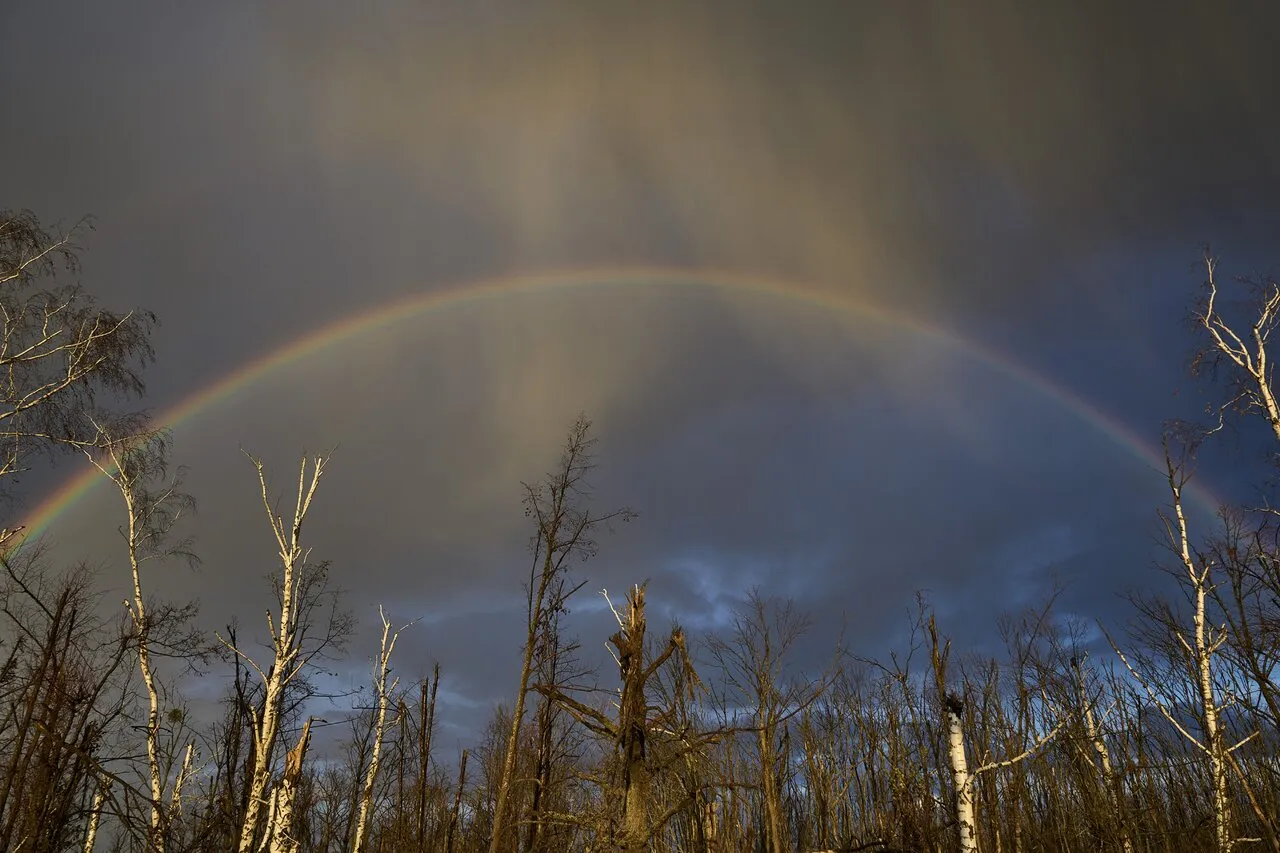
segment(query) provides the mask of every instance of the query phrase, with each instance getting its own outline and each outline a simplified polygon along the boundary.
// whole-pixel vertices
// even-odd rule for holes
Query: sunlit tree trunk
[[[1088,693],[1083,665],[1078,658],[1071,661],[1075,676],[1078,701],[1082,709],[1082,718],[1090,744],[1099,758],[1105,787],[1110,796],[1115,817],[1115,825],[1120,838],[1123,853],[1133,853],[1133,843],[1126,815],[1127,809],[1123,781],[1114,768],[1110,750],[1101,731],[1093,705]]]
[[[141,680],[147,699],[146,723],[144,729],[150,799],[148,845],[156,853],[165,853],[170,812],[165,797],[166,772],[160,741],[160,689],[151,658],[154,618],[149,614],[142,576],[144,563],[176,555],[194,559],[185,548],[186,543],[167,544],[167,537],[192,504],[191,499],[178,491],[176,480],[167,477],[167,446],[164,434],[159,432],[142,435],[115,436],[102,429],[99,444],[102,452],[85,451],[91,462],[113,483],[125,503],[126,523],[123,529],[130,572],[131,598],[124,603],[132,627]]]
[[[367,834],[382,751],[382,743],[385,735],[387,711],[399,680],[394,678],[388,686],[391,659],[400,631],[391,632],[391,624],[381,605],[379,611],[383,627],[374,683],[377,700],[377,707],[371,747],[371,755],[364,779],[352,853],[363,853],[365,838]]]
[[[944,696],[943,704],[947,726],[948,753],[955,801],[955,812],[961,853],[977,853],[976,817],[974,801],[973,776],[970,771],[966,753],[963,726],[964,705],[961,698],[953,694]]]
[[[270,853],[297,853],[300,846],[294,831],[294,814],[298,782],[301,777],[306,753],[309,743],[311,722],[309,718],[302,729],[297,746],[287,754],[283,773],[274,794],[274,806],[269,830],[270,842]]]
[[[92,801],[86,827],[85,838],[83,849],[84,853],[93,853],[102,812],[102,808],[107,792],[107,781],[103,778],[96,787]]]
[[[317,456],[310,465],[311,473],[308,479],[308,460],[304,459],[300,465],[295,504],[291,522],[287,522],[273,509],[262,461],[251,458],[257,472],[261,498],[276,540],[281,567],[281,606],[277,621],[268,612],[267,621],[274,651],[273,664],[265,672],[238,648],[231,647],[232,652],[241,656],[259,673],[264,685],[264,697],[260,708],[250,707],[254,745],[253,768],[250,776],[246,810],[238,847],[240,853],[251,853],[263,829],[264,807],[268,806],[267,791],[271,779],[274,751],[278,737],[285,689],[297,677],[305,662],[301,658],[300,633],[305,627],[299,624],[300,589],[304,567],[309,551],[302,546],[301,535],[304,521],[310,509],[327,460]]]

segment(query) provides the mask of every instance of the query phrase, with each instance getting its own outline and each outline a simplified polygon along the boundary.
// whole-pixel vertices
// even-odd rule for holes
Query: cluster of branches
[[[440,670],[403,684],[391,662],[401,631],[384,611],[369,685],[347,720],[313,720],[317,667],[343,655],[354,626],[323,561],[313,559],[304,535],[329,459],[304,457],[283,510],[260,459],[248,457],[275,549],[267,590],[275,596],[251,643],[235,623],[209,637],[194,628],[195,607],[157,600],[149,591],[153,572],[174,559],[195,559],[178,530],[192,503],[168,463],[168,437],[138,415],[110,408],[142,392],[141,369],[150,358],[150,314],[105,312],[74,283],[41,287],[75,268],[74,236],[48,233],[29,213],[0,213],[0,439],[0,479],[27,469],[32,454],[68,450],[86,455],[120,494],[127,597],[113,617],[96,605],[99,577],[87,569],[59,572],[17,527],[0,530],[0,849],[33,853],[60,851],[415,851],[555,853],[578,851],[1024,851],[1047,849],[1229,852],[1250,844],[1280,853],[1280,516],[1271,505],[1224,511],[1215,530],[1194,531],[1182,505],[1198,443],[1231,417],[1260,415],[1280,443],[1280,419],[1267,347],[1280,310],[1280,284],[1255,281],[1245,321],[1229,315],[1210,262],[1205,297],[1194,314],[1207,346],[1197,365],[1226,369],[1233,389],[1207,431],[1172,430],[1166,443],[1170,595],[1135,594],[1132,623],[1113,633],[1044,606],[1001,621],[1005,652],[995,656],[956,653],[924,596],[918,599],[907,646],[886,661],[853,656],[838,643],[822,671],[804,673],[797,650],[812,624],[792,603],[750,591],[723,632],[691,637],[678,625],[650,631],[646,584],[635,584],[620,603],[603,594],[618,624],[606,643],[617,667],[604,674],[584,668],[565,620],[583,585],[573,567],[596,554],[598,535],[635,514],[591,507],[593,440],[585,417],[571,426],[558,467],[523,491],[531,527],[522,659],[510,706],[497,707],[476,746],[442,759],[434,742]],[[217,667],[230,684],[218,720],[198,722],[180,694],[184,674]],[[335,746],[317,756],[311,738],[318,726],[342,727]]]

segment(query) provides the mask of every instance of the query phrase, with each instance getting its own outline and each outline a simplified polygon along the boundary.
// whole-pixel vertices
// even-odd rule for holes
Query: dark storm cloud
[[[1180,374],[1177,310],[1196,279],[1185,267],[1201,240],[1261,261],[1277,222],[1276,10],[1268,6],[1184,4],[494,3],[130,5],[33,4],[4,11],[5,31],[23,33],[0,58],[7,86],[0,127],[7,204],[66,219],[95,212],[85,282],[109,302],[148,305],[163,315],[151,402],[161,408],[311,329],[413,294],[541,269],[659,265],[723,268],[815,287],[853,303],[895,307],[1011,350],[1154,438]],[[580,409],[596,418],[602,440],[597,501],[635,506],[643,517],[602,540],[602,555],[581,572],[619,598],[630,583],[653,577],[652,602],[698,631],[720,626],[749,583],[796,599],[816,614],[825,641],[846,623],[848,642],[881,652],[901,631],[914,589],[927,587],[956,633],[987,643],[994,611],[1035,602],[1053,570],[1070,584],[1063,607],[1087,616],[1117,613],[1113,593],[1146,579],[1159,479],[1124,448],[1053,398],[909,331],[754,297],[649,291],[525,296],[428,315],[279,370],[177,430],[178,455],[203,506],[196,527],[205,568],[158,580],[169,592],[199,595],[214,625],[245,606],[245,593],[270,567],[271,548],[240,445],[266,456],[283,487],[298,449],[340,447],[316,510],[316,542],[366,624],[386,600],[400,619],[426,615],[397,648],[409,673],[440,657],[457,708],[505,695],[514,662],[527,531],[518,485],[553,467],[564,428]],[[114,518],[105,494],[92,496],[55,531],[68,558],[100,559]],[[574,626],[598,659],[611,617],[595,597],[575,608]]]

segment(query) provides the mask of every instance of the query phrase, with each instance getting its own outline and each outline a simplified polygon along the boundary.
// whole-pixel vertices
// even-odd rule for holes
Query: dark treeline
[[[0,213],[0,366],[0,487],[53,453],[83,454],[118,491],[130,583],[123,613],[97,607],[99,577],[84,569],[60,569],[15,527],[0,534],[0,851],[427,851],[509,853],[889,850],[1018,853],[1057,850],[1135,853],[1280,849],[1280,547],[1273,509],[1224,509],[1215,529],[1193,530],[1181,506],[1195,452],[1213,431],[1171,427],[1165,442],[1168,480],[1166,580],[1132,601],[1132,620],[1116,627],[1058,615],[1053,602],[1001,619],[1002,654],[985,658],[953,646],[925,596],[916,599],[908,645],[885,661],[834,644],[828,665],[809,672],[797,661],[800,641],[817,627],[791,603],[754,591],[744,596],[727,630],[698,638],[646,619],[646,599],[663,593],[639,583],[611,604],[618,628],[607,640],[616,665],[592,672],[583,665],[564,619],[600,533],[632,512],[591,507],[587,487],[594,449],[588,420],[572,424],[557,469],[524,489],[532,560],[510,578],[527,592],[520,678],[469,749],[447,755],[436,743],[440,670],[400,680],[392,663],[401,628],[385,616],[371,681],[345,721],[337,749],[312,750],[315,665],[344,657],[354,627],[330,583],[327,565],[310,559],[306,520],[329,459],[306,459],[282,499],[265,465],[251,457],[264,518],[277,543],[269,649],[241,647],[234,625],[208,636],[195,628],[195,608],[155,600],[145,583],[153,560],[195,559],[174,531],[191,504],[168,465],[167,436],[129,409],[142,393],[152,316],[105,310],[74,282],[76,231],[52,234],[29,213]],[[1280,306],[1280,285],[1254,281],[1240,318],[1223,315],[1213,265],[1193,315],[1204,348],[1194,368],[1213,367],[1227,394],[1212,423],[1259,416],[1280,443],[1280,407],[1273,396],[1267,346]],[[212,725],[196,720],[180,692],[186,666],[223,676],[229,687]]]

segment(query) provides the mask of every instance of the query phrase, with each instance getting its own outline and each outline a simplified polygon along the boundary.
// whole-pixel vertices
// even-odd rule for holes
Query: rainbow
[[[1012,381],[1029,388],[1065,408],[1159,472],[1164,470],[1164,458],[1131,430],[1071,390],[987,347],[919,319],[809,287],[729,272],[688,269],[619,268],[554,272],[493,279],[413,296],[319,328],[244,365],[158,415],[156,425],[175,428],[228,399],[271,372],[307,358],[343,342],[446,309],[504,299],[519,294],[533,294],[591,288],[688,287],[777,299],[889,326],[959,352]],[[39,536],[104,478],[98,470],[91,467],[67,480],[28,514],[23,523],[27,539]],[[1219,502],[1201,486],[1191,494],[1196,502],[1211,510]]]

